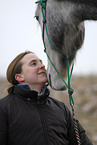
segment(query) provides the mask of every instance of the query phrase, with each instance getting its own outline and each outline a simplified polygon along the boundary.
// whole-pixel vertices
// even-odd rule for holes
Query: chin
[[[44,84],[48,82],[49,81],[46,79],[41,82]]]

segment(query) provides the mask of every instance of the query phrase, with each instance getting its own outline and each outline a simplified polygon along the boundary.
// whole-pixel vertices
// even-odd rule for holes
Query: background
[[[16,56],[21,52],[22,52],[26,50],[30,50],[34,52],[40,57],[42,58],[45,65],[47,66],[47,61],[46,56],[43,50],[44,48],[42,41],[40,29],[36,20],[34,17],[34,15],[36,7],[35,0],[28,0],[30,1],[24,0],[0,0],[0,76],[6,76],[6,70],[8,66],[8,65],[14,58]],[[86,32],[84,44],[82,48],[78,51],[75,62],[74,73],[72,74],[80,75],[78,74],[84,75],[93,74],[97,75],[97,68],[96,64],[97,60],[97,34],[97,23],[92,21],[87,21],[89,22],[85,22]]]
[[[44,52],[44,47],[42,42],[41,33],[40,29],[37,22],[34,17],[35,9],[36,9],[35,0],[0,0],[0,98],[1,98],[7,95],[7,88],[9,84],[5,78],[6,76],[6,71],[9,64],[18,54],[26,50],[30,50],[36,53],[43,61],[47,68],[47,60],[46,56]],[[72,88],[74,89],[74,93],[73,96],[75,104],[76,118],[81,121],[82,126],[86,129],[87,133],[87,134],[95,145],[97,145],[97,91],[97,47],[97,22],[89,21],[85,23],[85,28],[86,32],[85,39],[83,46],[78,52],[76,57],[74,69],[72,80]],[[55,91],[50,88],[51,96],[52,96],[62,101],[70,108],[67,90],[66,92],[62,91],[61,92]]]

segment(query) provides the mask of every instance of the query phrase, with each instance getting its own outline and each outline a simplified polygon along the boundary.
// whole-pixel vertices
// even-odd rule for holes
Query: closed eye
[[[32,60],[29,64],[29,66],[36,66],[37,64],[36,60]]]
[[[32,66],[36,66],[36,63],[34,62],[30,64]]]

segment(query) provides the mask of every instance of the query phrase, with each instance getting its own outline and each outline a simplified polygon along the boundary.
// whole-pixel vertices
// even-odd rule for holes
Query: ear
[[[19,82],[24,82],[25,81],[23,77],[24,76],[20,74],[16,74],[15,77],[15,79]]]

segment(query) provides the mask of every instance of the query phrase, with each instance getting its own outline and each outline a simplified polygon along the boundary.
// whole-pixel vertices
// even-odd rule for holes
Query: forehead
[[[26,54],[21,60],[21,62],[26,63],[28,63],[33,60],[40,60],[38,56],[32,53],[28,53],[30,54]]]

